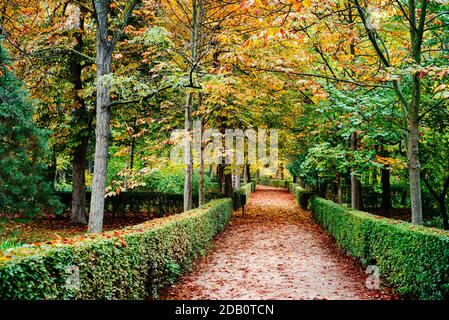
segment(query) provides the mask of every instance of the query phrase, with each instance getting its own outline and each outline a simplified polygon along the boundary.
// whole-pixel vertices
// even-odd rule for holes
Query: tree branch
[[[110,104],[111,108],[112,106],[130,104],[140,102],[146,99],[152,98],[153,97],[159,93],[160,93],[173,87],[171,86],[173,85],[169,85],[164,87],[163,87],[154,91],[149,94],[139,98],[126,100],[119,100],[111,102]]]

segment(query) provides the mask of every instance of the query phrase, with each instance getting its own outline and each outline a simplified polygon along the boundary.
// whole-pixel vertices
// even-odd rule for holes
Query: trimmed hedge
[[[183,195],[158,192],[141,192],[131,191],[129,192],[123,192],[114,196],[108,197],[105,200],[105,211],[111,213],[115,216],[120,216],[124,215],[129,216],[142,216],[143,213],[150,213],[158,218],[168,214],[179,213],[183,211]],[[66,211],[69,211],[71,207],[72,196],[72,192],[57,192],[53,194],[58,197],[63,204]],[[224,194],[210,192],[205,195],[207,201],[223,198]],[[86,192],[86,204],[90,203],[91,192]],[[198,203],[198,195],[193,195],[193,203],[195,207]]]
[[[283,188],[287,188],[287,185],[289,181],[289,180],[268,179],[267,179],[258,179],[257,182],[257,184],[268,186],[271,186]]]
[[[253,180],[249,183],[251,183],[251,189],[253,193],[256,189],[257,183],[255,180],[254,180]]]
[[[353,257],[357,259],[364,265],[377,265],[384,280],[394,289],[403,296],[418,299],[449,299],[449,236],[447,232],[380,217],[367,213],[345,208],[331,201],[315,197],[311,201],[313,215],[318,222],[325,227],[334,238],[340,247],[344,249]]]
[[[251,193],[256,190],[255,189],[256,185],[255,182],[245,183],[239,190],[234,191],[233,196],[234,210],[236,210],[247,204],[249,198]],[[241,197],[241,195],[244,195],[244,201]]]
[[[303,209],[307,209],[309,205],[309,201],[312,197],[314,194],[314,192],[303,188],[296,184],[293,184],[291,188],[292,188],[291,192],[292,192],[297,202]]]
[[[68,245],[63,242],[12,249],[8,254],[10,258],[0,257],[0,299],[145,299],[149,296],[156,297],[159,289],[174,282],[177,276],[190,269],[195,258],[200,255],[204,255],[215,235],[224,229],[232,214],[232,204],[231,199],[214,200],[200,208],[182,214],[155,220],[126,229],[88,237]],[[69,275],[73,271],[79,269],[79,281]]]
[[[287,184],[287,189],[292,193],[294,193],[295,188],[298,186],[299,186],[299,184],[289,181]]]

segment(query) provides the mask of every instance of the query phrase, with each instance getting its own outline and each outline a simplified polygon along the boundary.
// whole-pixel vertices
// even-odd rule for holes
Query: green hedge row
[[[161,217],[169,214],[178,213],[183,211],[183,194],[174,194],[158,192],[141,192],[131,191],[129,192],[123,192],[114,196],[107,197],[105,200],[105,211],[115,216],[141,216],[146,213],[151,213],[157,217]],[[66,211],[70,210],[71,206],[72,196],[72,192],[57,192],[53,194],[58,197],[63,204]],[[207,201],[223,198],[225,196],[220,193],[208,192],[205,196]],[[87,191],[86,194],[86,203],[90,204],[91,192]],[[198,195],[193,194],[193,203],[196,207],[198,203]]]
[[[290,180],[287,184],[287,189],[292,193],[294,193],[295,188],[300,185],[297,183],[295,183],[291,181]]]
[[[0,256],[0,299],[145,299],[149,296],[157,297],[158,290],[171,283],[183,272],[190,269],[195,258],[200,255],[204,255],[215,235],[224,229],[232,214],[232,199],[219,199],[211,202],[200,208],[178,215],[159,219],[126,229],[82,239],[71,244],[57,243],[14,249],[8,253],[8,260]]]
[[[276,187],[287,188],[288,181],[289,182],[291,181],[287,180],[269,179],[258,179],[257,182],[257,184],[268,186],[272,186]]]
[[[314,194],[314,192],[303,188],[298,184],[290,183],[288,186],[289,189],[293,194],[295,198],[297,203],[304,209],[307,209],[309,205],[309,201],[312,197]]]
[[[242,205],[246,205],[252,192],[255,191],[256,185],[255,181],[252,181],[252,182],[242,185],[240,189],[236,190],[233,195],[234,205],[234,210],[236,210],[242,207]],[[244,195],[244,201],[241,197],[241,195]]]
[[[257,182],[254,180],[250,182],[252,187],[252,192],[254,192],[256,190]]]
[[[418,299],[449,299],[449,234],[444,231],[414,225],[404,222],[383,218],[367,213],[345,208],[331,201],[315,197],[311,201],[313,215],[318,222],[325,227],[334,238],[340,247],[344,249],[352,256],[365,265],[377,265],[380,271],[381,277],[394,289],[403,296]]]

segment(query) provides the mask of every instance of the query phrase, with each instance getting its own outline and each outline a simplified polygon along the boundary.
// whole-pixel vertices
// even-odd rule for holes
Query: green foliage
[[[449,131],[448,127],[449,121],[449,109],[443,108],[434,112],[424,119],[424,123],[433,130],[424,130],[422,135],[420,148],[420,158],[422,167],[421,174],[421,178],[424,186],[423,191],[428,190],[434,201],[428,201],[432,207],[439,211],[440,215],[447,219],[447,214],[446,209],[449,205],[449,201],[447,194],[449,191],[449,174],[447,168],[447,160],[449,157],[449,149],[446,147],[449,142]]]
[[[287,188],[287,184],[289,181],[289,180],[271,179],[260,179],[256,182],[259,184],[267,186],[271,186],[283,188]]]
[[[300,159],[295,159],[295,160],[288,163],[287,163],[286,167],[292,176],[296,176],[296,177],[300,176],[301,163]]]
[[[309,202],[310,198],[314,195],[313,191],[307,190],[296,184],[292,184],[289,188],[292,193],[293,193],[295,198],[297,202],[303,209],[307,209],[309,205]]]
[[[184,185],[185,174],[184,169],[180,166],[169,165],[161,169],[152,173],[145,179],[146,189],[148,190],[166,193],[181,194],[183,193]],[[217,188],[214,183],[212,183],[209,176],[205,174],[204,179],[204,187],[206,191],[212,191]],[[193,182],[192,186],[194,194],[198,194],[199,186],[198,182],[199,180],[199,174],[197,170],[194,170],[193,178]]]
[[[310,148],[306,160],[302,163],[300,171],[309,173],[313,172],[317,172],[321,176],[325,176],[329,174],[336,173],[344,173],[348,171],[351,164],[349,160],[349,152],[342,145],[338,145],[334,147],[329,143],[325,142],[316,145]]]
[[[0,212],[4,214],[15,214],[34,215],[42,211],[44,205],[52,207],[58,211],[59,205],[56,199],[51,194],[51,185],[44,180],[45,166],[42,161],[46,153],[45,132],[36,127],[33,121],[33,106],[26,93],[21,87],[21,83],[15,79],[11,72],[5,67],[6,55],[0,42],[0,138]]]
[[[21,245],[15,238],[9,239],[0,238],[0,251],[3,251],[10,248],[17,247]]]
[[[318,222],[325,227],[336,240],[339,246],[347,251],[352,256],[365,265],[377,265],[384,280],[403,296],[418,299],[449,299],[449,236],[446,232],[379,217],[367,213],[345,208],[331,201],[315,197],[311,201],[313,215]]]
[[[254,183],[251,182],[251,183],[244,184],[238,191],[239,192],[242,194],[246,194],[245,195],[247,198],[248,199],[250,195],[254,190]]]
[[[295,187],[299,185],[298,184],[293,182],[288,182],[287,185],[287,189],[291,192],[293,193],[295,188],[297,188]]]
[[[247,204],[248,201],[251,193],[256,190],[255,189],[255,185],[256,186],[255,182],[252,182],[245,184],[239,189],[235,191],[233,195],[234,209],[235,210]],[[242,202],[241,195],[245,195],[245,201],[243,204]]]
[[[193,260],[198,256],[204,254],[209,247],[214,236],[225,228],[232,214],[232,204],[230,199],[222,199],[208,203],[204,207],[176,216],[159,220],[153,223],[134,226],[129,229],[109,233],[70,244],[62,244],[25,247],[11,250],[8,254],[10,260],[0,261],[0,299],[145,299],[150,295],[157,298],[158,290],[171,283],[182,273],[191,269]],[[71,270],[75,270],[75,277],[70,277]],[[76,276],[79,271],[79,282]]]
[[[298,126],[309,128],[309,132],[313,133],[306,139],[301,138],[298,144],[303,145],[303,150],[298,150],[296,167],[302,177],[325,177],[346,176],[351,169],[355,169],[358,176],[370,170],[378,170],[382,165],[376,161],[376,155],[379,151],[378,145],[384,146],[397,144],[402,136],[399,110],[391,105],[394,100],[394,93],[389,90],[370,90],[366,92],[364,89],[350,90],[344,90],[338,89],[333,86],[328,86],[329,100],[322,101],[318,106],[311,106],[298,120]],[[357,137],[359,146],[358,150],[352,150],[350,140],[352,133],[357,133]]]
[[[17,229],[13,231],[6,237],[1,236],[0,239],[0,252],[10,248],[17,247],[21,245],[17,238],[21,231],[20,229]],[[0,219],[0,235],[5,235],[5,226],[8,222],[8,219],[4,218],[6,219]],[[22,219],[16,219],[21,222]]]
[[[183,211],[183,194],[178,194],[155,192],[138,192],[132,191],[130,192],[122,192],[113,196],[106,197],[105,202],[105,211],[112,213],[115,215],[124,215],[128,216],[133,215],[151,214],[151,216],[160,217],[170,214],[179,213]],[[71,206],[72,196],[72,192],[56,192],[55,194],[60,200],[63,205],[65,210],[70,210]],[[214,193],[206,193],[206,201],[222,198],[222,194]],[[86,203],[90,203],[91,195],[91,191],[86,191]],[[193,195],[194,205],[198,204],[198,195]]]
[[[435,228],[439,229],[443,229],[443,225],[442,221],[440,217],[433,217],[433,218],[426,221],[424,221],[423,225],[427,227]]]

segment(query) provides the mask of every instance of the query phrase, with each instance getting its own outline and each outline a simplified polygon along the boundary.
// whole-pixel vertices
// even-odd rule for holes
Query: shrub
[[[303,188],[296,184],[292,185],[292,192],[297,202],[303,209],[307,209],[309,205],[309,201],[314,194],[314,192]]]
[[[44,211],[44,206],[59,214],[60,205],[56,198],[51,195],[52,186],[45,178],[46,167],[44,160],[47,155],[48,147],[46,140],[47,132],[38,128],[33,121],[33,114],[34,108],[27,92],[22,89],[22,85],[5,66],[10,62],[0,40],[0,172],[0,214],[10,215],[21,214],[27,216],[33,216]]]
[[[107,197],[105,200],[105,210],[109,213],[116,215],[126,216],[135,215],[139,216],[143,213],[151,213],[158,218],[168,214],[178,213],[183,211],[183,195],[157,192],[140,192],[132,191],[130,192],[123,192],[114,196]],[[55,194],[64,205],[65,210],[70,210],[71,206],[72,192],[57,192]],[[205,195],[207,201],[223,198],[223,194],[210,192]],[[86,203],[90,203],[91,192],[87,191],[86,194]],[[193,195],[193,203],[195,207],[198,203],[198,195]]]
[[[154,191],[166,193],[181,194],[183,193],[184,188],[185,170],[183,166],[175,165],[167,165],[162,168],[153,172],[145,178],[146,187],[138,187],[144,191]],[[217,184],[212,182],[208,174],[204,174],[204,187],[206,191],[212,191],[217,190]],[[192,185],[193,193],[197,194],[199,189],[199,171],[194,169],[192,181]]]
[[[250,195],[255,189],[255,182],[252,182],[245,184],[239,189],[235,191],[234,191],[233,195],[234,205],[234,210],[238,209],[244,205],[246,205]],[[242,202],[241,195],[245,195],[244,202]]]
[[[35,245],[10,250],[7,257],[0,257],[0,299],[146,299],[149,295],[156,297],[159,289],[173,282],[178,275],[191,268],[193,260],[198,256],[205,254],[215,234],[223,230],[231,217],[232,204],[230,199],[221,199],[208,203],[203,207],[186,213],[156,220],[122,230],[86,237],[70,244],[59,241],[53,244]],[[79,282],[76,280],[79,273]],[[73,271],[75,276],[70,276]]]
[[[290,180],[286,180],[268,179],[260,179],[256,182],[261,185],[278,187],[283,188],[287,188],[287,184],[289,181]]]
[[[313,215],[318,222],[325,227],[334,238],[340,247],[344,249],[353,257],[357,259],[364,265],[374,264],[378,266],[382,277],[394,289],[403,296],[418,299],[449,299],[449,236],[447,232],[410,224],[405,222],[383,218],[367,213],[344,208],[331,201],[315,197],[311,201]]]
[[[298,184],[290,181],[287,184],[287,189],[291,192],[293,193],[295,188],[297,188],[295,187],[299,185]]]

